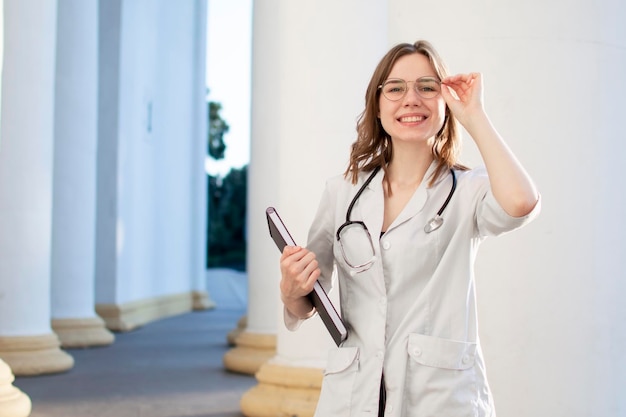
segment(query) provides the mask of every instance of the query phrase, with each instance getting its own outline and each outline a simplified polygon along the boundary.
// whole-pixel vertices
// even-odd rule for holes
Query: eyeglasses
[[[386,98],[391,101],[397,101],[405,97],[408,90],[408,83],[412,82],[414,84],[413,88],[419,96],[425,99],[433,98],[440,94],[441,90],[441,83],[438,79],[431,77],[422,77],[414,81],[406,81],[402,79],[395,79],[397,78],[388,79],[378,86],[378,87]]]

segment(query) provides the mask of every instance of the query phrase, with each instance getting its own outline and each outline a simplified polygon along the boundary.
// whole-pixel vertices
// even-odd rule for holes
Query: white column
[[[192,266],[193,306],[194,310],[212,309],[216,307],[207,290],[206,281],[207,231],[207,175],[205,169],[205,160],[207,144],[207,128],[208,124],[206,94],[206,54],[207,32],[207,0],[195,0],[194,41],[194,73],[193,82],[195,95],[193,127],[194,125],[193,139],[191,175],[194,191],[192,195],[194,199],[192,203],[192,215],[194,220],[192,252],[190,261]]]
[[[596,416],[622,417],[626,409],[624,390],[626,383],[626,302],[625,258],[626,208],[622,184],[626,134],[623,99],[626,94],[626,34],[623,23],[626,19],[626,6],[623,2],[579,0],[569,3],[566,13],[558,3],[535,0],[475,3],[463,1],[429,4],[428,18],[415,20],[425,9],[411,0],[394,0],[390,15],[390,39],[412,41],[421,37],[432,40],[455,72],[476,71],[484,72],[486,108],[495,124],[535,179],[543,196],[543,210],[537,221],[523,230],[485,243],[476,265],[482,343],[498,414],[512,417],[565,415],[573,417]],[[471,150],[471,140],[466,138],[466,147]]]
[[[64,347],[82,347],[112,344],[114,335],[105,328],[104,321],[95,314],[95,222],[97,122],[97,0],[59,0],[57,14],[57,38],[54,143],[54,176],[51,276],[52,280],[51,291],[52,326]]]
[[[197,64],[205,56],[196,38],[203,32],[203,2],[111,1],[98,2],[99,49],[98,122],[96,240],[96,311],[106,322],[109,329],[126,331],[160,318],[189,311],[196,306],[209,306],[207,294],[202,292],[204,279],[200,237],[205,225],[200,200],[206,196],[202,156],[205,152],[200,117],[200,94],[205,93]]]
[[[347,165],[350,145],[356,138],[356,119],[363,109],[365,90],[375,66],[386,50],[386,0],[368,2],[323,0],[309,3],[272,1],[256,2],[254,7],[252,118],[252,139],[249,184],[249,289],[248,332],[277,332],[277,355],[261,367],[256,376],[260,384],[245,394],[242,400],[242,411],[248,416],[293,415],[313,415],[327,353],[333,342],[318,317],[306,322],[296,333],[287,332],[282,321],[282,305],[279,298],[279,253],[269,237],[264,211],[267,206],[276,207],[298,243],[306,244],[307,232],[316,210],[327,178],[342,173]]]
[[[56,26],[56,2],[43,0],[27,2],[16,0],[5,0],[4,5],[5,38],[2,83],[2,118],[1,125],[2,149],[0,156],[0,284],[3,296],[0,305],[0,356],[12,369],[16,375],[37,374],[63,371],[73,367],[73,359],[59,349],[59,340],[50,328],[50,241],[51,243],[54,74]]]
[[[12,371],[5,362],[0,359],[0,417],[26,417],[30,415],[31,407],[31,402],[29,397],[20,390],[13,386],[14,377]],[[3,12],[4,4],[4,0],[0,0],[0,98],[2,95],[2,66],[4,53],[3,49],[4,41],[4,16]],[[0,153],[2,145],[0,136]],[[0,123],[1,121],[1,108],[0,110]]]

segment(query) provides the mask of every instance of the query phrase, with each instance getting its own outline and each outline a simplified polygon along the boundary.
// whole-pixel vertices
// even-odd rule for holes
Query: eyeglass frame
[[[387,100],[392,101],[397,101],[401,100],[405,97],[409,90],[408,83],[412,82],[414,85],[413,89],[421,98],[425,99],[429,99],[437,97],[441,93],[441,89],[434,94],[433,96],[427,97],[423,96],[417,87],[418,83],[421,81],[426,81],[426,80],[435,82],[441,88],[441,81],[434,77],[429,76],[425,76],[417,79],[408,81],[400,78],[389,78],[383,81],[377,88]],[[396,99],[391,99],[385,94],[384,87],[391,82],[401,82],[405,86],[404,93],[400,97]]]

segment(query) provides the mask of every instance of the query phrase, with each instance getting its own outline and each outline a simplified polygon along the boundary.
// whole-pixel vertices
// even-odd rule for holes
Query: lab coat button
[[[420,356],[422,353],[421,349],[417,348],[416,347],[413,351],[414,355],[416,356]]]
[[[465,364],[466,364],[470,363],[471,359],[471,356],[470,355],[466,355],[462,358],[462,362]]]
[[[391,247],[391,243],[388,241],[384,241],[382,247],[383,245],[383,249],[387,250]]]

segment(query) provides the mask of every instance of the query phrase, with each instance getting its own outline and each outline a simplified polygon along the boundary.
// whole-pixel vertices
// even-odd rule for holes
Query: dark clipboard
[[[338,346],[347,338],[347,329],[340,316],[320,283],[316,280],[313,291],[308,296],[333,339]],[[297,245],[274,207],[267,207],[266,214],[270,235],[274,241],[281,253],[286,245],[295,246]]]

